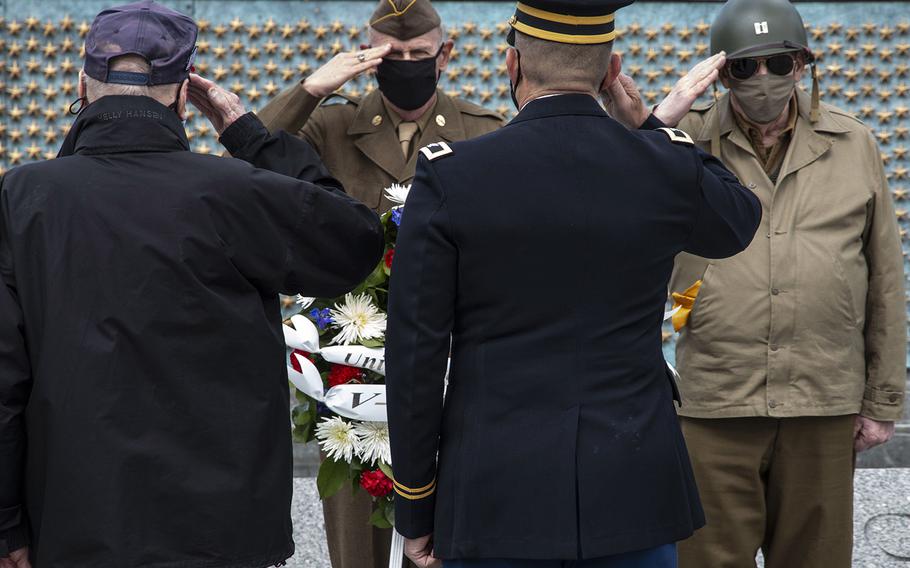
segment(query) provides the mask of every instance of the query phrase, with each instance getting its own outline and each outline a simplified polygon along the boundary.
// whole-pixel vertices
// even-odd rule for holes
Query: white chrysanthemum
[[[389,433],[388,427],[386,423],[376,422],[361,422],[354,425],[354,435],[356,436],[355,453],[359,459],[366,464],[374,465],[378,460],[387,464],[391,463],[391,457]]]
[[[335,304],[335,308],[330,311],[333,322],[333,327],[342,329],[332,340],[333,343],[347,345],[371,339],[379,339],[383,337],[386,328],[387,318],[386,314],[380,311],[368,294],[364,293],[355,296],[349,292],[345,297],[345,304]]]
[[[312,297],[305,297],[299,294],[296,297],[296,302],[300,307],[301,310],[304,310],[311,306],[316,299]]]
[[[331,459],[348,463],[352,461],[357,441],[352,424],[338,417],[325,419],[316,426],[315,436],[320,446]]]
[[[404,205],[411,188],[411,184],[406,185],[397,184],[397,183],[384,190],[386,197],[392,202],[399,205]]]

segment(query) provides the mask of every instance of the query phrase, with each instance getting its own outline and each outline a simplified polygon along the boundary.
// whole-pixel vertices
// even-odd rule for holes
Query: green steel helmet
[[[728,60],[743,57],[767,56],[790,51],[799,50],[805,52],[808,62],[812,62],[814,57],[809,47],[807,30],[799,13],[789,0],[728,0],[721,8],[711,27],[711,52],[715,54],[721,51],[726,51]]]

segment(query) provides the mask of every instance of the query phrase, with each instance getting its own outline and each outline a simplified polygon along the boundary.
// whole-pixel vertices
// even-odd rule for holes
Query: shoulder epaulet
[[[359,105],[360,103],[360,99],[356,97],[340,92],[334,92],[323,99],[319,106],[347,105],[348,104]]]
[[[693,146],[695,145],[694,141],[687,133],[682,130],[666,127],[662,127],[655,130],[662,132],[668,136],[671,142],[684,145]]]
[[[430,162],[452,154],[454,153],[453,149],[445,142],[439,142],[430,144],[420,149],[420,151]]]
[[[695,112],[702,113],[708,111],[715,106],[716,102],[714,99],[706,101],[698,102],[692,105],[690,111]]]
[[[488,117],[500,121],[505,121],[504,117],[498,113],[494,111],[459,98],[453,98],[454,103],[459,112],[473,116],[484,117]]]

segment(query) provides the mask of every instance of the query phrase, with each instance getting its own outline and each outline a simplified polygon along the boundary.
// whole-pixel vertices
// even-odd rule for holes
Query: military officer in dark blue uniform
[[[615,11],[631,0],[529,0],[518,5],[506,61],[520,114],[503,129],[470,141],[423,147],[414,184],[405,206],[392,273],[387,344],[388,399],[396,498],[396,529],[407,538],[406,552],[419,566],[474,567],[675,567],[675,545],[705,523],[673,402],[675,390],[661,351],[661,321],[675,255],[683,251],[714,259],[733,256],[748,246],[760,221],[760,203],[716,159],[698,150],[684,132],[666,128],[652,117],[640,124],[624,125],[607,116],[600,99],[620,74],[620,59],[611,53]],[[444,378],[451,349],[451,370],[444,399]],[[624,76],[621,88],[635,89]]]

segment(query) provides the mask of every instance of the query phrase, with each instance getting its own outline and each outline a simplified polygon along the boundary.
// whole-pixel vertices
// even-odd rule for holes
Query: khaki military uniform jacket
[[[878,146],[870,130],[850,114],[823,104],[817,124],[809,121],[810,98],[798,90],[799,117],[776,184],[770,181],[746,136],[735,123],[728,94],[711,107],[690,112],[678,126],[709,151],[715,125],[720,125],[720,158],[762,201],[763,221],[747,251],[727,260],[711,261],[686,254],[679,255],[671,283],[672,292],[682,292],[700,278],[703,283],[677,345],[677,359],[683,403],[680,413],[689,417],[820,416],[859,413],[878,420],[896,420],[901,414],[906,382],[906,325],[903,265],[900,237]]]
[[[311,95],[299,83],[282,92],[257,114],[270,131],[283,130],[300,135],[312,144],[333,176],[339,179],[348,193],[377,211],[386,212],[392,205],[383,194],[383,189],[394,183],[409,184],[414,176],[419,147],[440,141],[453,142],[474,138],[497,129],[503,124],[503,118],[494,112],[437,91],[437,103],[430,111],[422,131],[415,137],[408,161],[403,157],[394,119],[390,116],[378,89],[362,99],[335,95],[320,106],[321,100]]]

